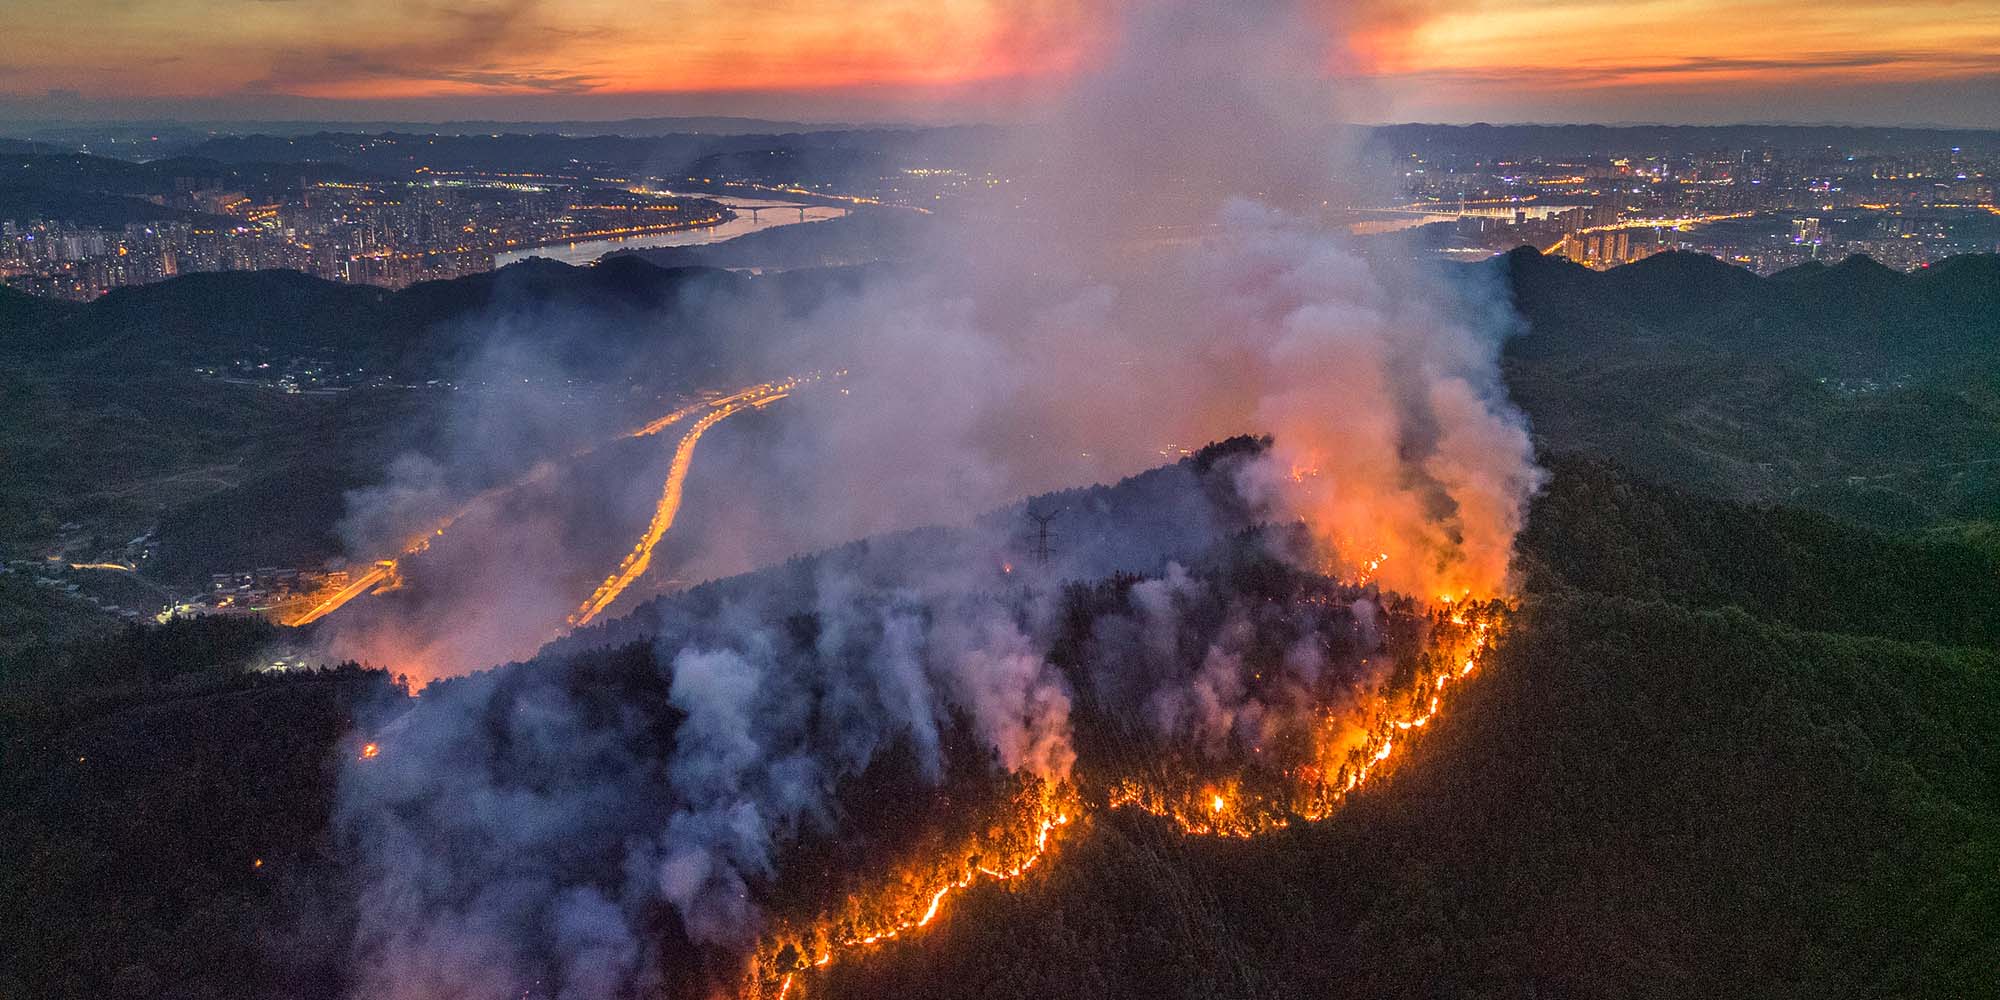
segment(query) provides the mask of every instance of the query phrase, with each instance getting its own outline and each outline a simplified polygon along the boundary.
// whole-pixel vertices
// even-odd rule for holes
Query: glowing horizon
[[[764,0],[732,6],[689,0],[637,10],[611,0],[486,0],[418,5],[356,0],[332,12],[288,0],[163,0],[150,4],[21,0],[0,43],[0,113],[48,117],[190,116],[604,118],[681,114],[741,114],[809,120],[1005,120],[1034,116],[1040,97],[1094,63],[1119,30],[1118,5],[1096,0],[934,0],[862,0],[837,9],[800,0]],[[1513,0],[1376,0],[1327,12],[1329,40],[1342,39],[1327,69],[1363,95],[1376,120],[1841,120],[2000,126],[2000,9],[1966,0],[1871,0],[1835,6],[1792,0]]]

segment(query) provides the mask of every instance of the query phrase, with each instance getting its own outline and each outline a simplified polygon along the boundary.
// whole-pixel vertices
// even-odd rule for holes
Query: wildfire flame
[[[1283,796],[1256,791],[1243,779],[1177,788],[1125,777],[1112,784],[1105,796],[1105,809],[1132,809],[1165,819],[1186,835],[1246,838],[1329,817],[1343,801],[1380,772],[1408,734],[1437,719],[1452,686],[1473,674],[1490,648],[1503,607],[1444,599],[1433,630],[1433,666],[1405,691],[1354,712],[1324,712],[1312,734],[1310,760],[1285,772]],[[768,939],[753,958],[744,994],[785,998],[804,986],[803,975],[855,953],[931,925],[951,895],[982,880],[1005,882],[1028,872],[1056,848],[1052,833],[1088,815],[1086,804],[1067,785],[1031,802],[1013,822],[1035,828],[1032,846],[1007,867],[970,865],[956,875],[941,874],[946,866],[932,862],[929,879],[906,872],[874,895],[849,897],[845,911],[823,915],[802,931],[783,931]]]
[[[878,891],[848,896],[840,910],[823,915],[802,929],[783,931],[766,941],[752,961],[746,995],[788,997],[803,972],[828,966],[842,957],[886,943],[933,924],[951,895],[981,882],[1010,882],[1030,872],[1054,849],[1055,835],[1077,819],[1082,805],[1073,786],[1032,779],[1029,791],[1012,816],[985,837],[964,845],[951,856],[967,858],[962,866],[940,863],[910,869]]]
[[[1406,701],[1409,707],[1398,712],[1386,698],[1355,713],[1328,713],[1318,721],[1307,760],[1283,773],[1285,795],[1205,788],[1171,789],[1162,783],[1126,778],[1113,785],[1106,800],[1110,809],[1130,808],[1166,819],[1187,835],[1247,838],[1287,827],[1296,821],[1315,822],[1328,818],[1345,798],[1366,784],[1399,747],[1398,735],[1427,727],[1441,712],[1451,685],[1473,675],[1492,641],[1493,619],[1460,606],[1443,618],[1452,628],[1442,638],[1441,663],[1394,701]]]

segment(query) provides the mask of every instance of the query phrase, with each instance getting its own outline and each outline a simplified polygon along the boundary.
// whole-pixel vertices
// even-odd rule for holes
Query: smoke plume
[[[1272,446],[1230,470],[1238,502],[1262,519],[1305,526],[1304,566],[1426,598],[1504,595],[1512,541],[1539,480],[1522,417],[1505,398],[1496,360],[1512,314],[1498,291],[1410,264],[1363,257],[1322,216],[1351,187],[1325,21],[1283,0],[1224,5],[1183,0],[1143,5],[1046,121],[988,152],[1011,180],[985,210],[942,221],[911,265],[869,273],[796,314],[770,308],[725,371],[847,369],[847,378],[790,399],[706,476],[715,517],[689,530],[661,573],[714,578],[857,538],[925,524],[965,524],[1026,494],[1124,477],[1233,434],[1270,434]],[[1079,696],[1207,748],[1266,742],[1324,680],[1325,646],[1302,640],[1283,653],[1283,683],[1256,683],[1244,664],[1261,623],[1241,607],[1199,648],[1188,650],[1184,608],[1216,597],[1178,566],[1131,589],[1132,613],[1100,625],[1098,670],[1081,693],[1047,660],[1063,576],[1159,570],[1158,552],[1197,549],[1214,525],[1160,524],[1146,565],[1091,560],[1080,543],[1026,582],[996,583],[993,553],[1018,551],[1013,526],[986,520],[919,558],[920,544],[815,562],[804,578],[661,608],[647,656],[660,690],[604,692],[524,666],[437,686],[384,738],[383,756],[348,767],[340,823],[359,847],[367,882],[357,942],[358,995],[617,995],[683,981],[656,946],[666,919],[694,943],[741,950],[766,926],[758,905],[786,845],[842,827],[835,791],[898,749],[934,784],[954,767],[949,734],[964,728],[998,770],[1061,782],[1077,763],[1073,717]],[[484,611],[461,620],[535,630],[558,618],[631,540],[578,538],[609,523],[635,523],[659,475],[641,462],[567,473],[558,491],[620,498],[603,517],[536,515],[501,558],[460,577]],[[1314,627],[1366,651],[1377,641],[1374,606],[1362,601]],[[523,656],[535,643],[512,633],[467,647]],[[410,463],[411,494],[430,504],[435,470]],[[592,572],[573,552],[608,553]]]

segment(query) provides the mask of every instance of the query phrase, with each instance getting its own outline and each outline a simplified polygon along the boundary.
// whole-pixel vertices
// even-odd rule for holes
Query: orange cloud
[[[237,92],[349,98],[564,92],[687,92],[948,84],[1069,72],[1093,44],[1106,19],[1097,0],[875,0],[847,6],[800,0],[634,6],[621,0],[509,0],[411,4],[396,0],[356,0],[333,7],[304,2],[164,0],[154,5],[83,4],[104,7],[86,28],[77,8],[43,0],[24,0],[0,46],[1,87],[26,81],[98,94],[125,90],[198,96]],[[168,53],[188,56],[169,71],[149,67]]]
[[[592,100],[629,95],[796,95],[810,102],[848,94],[913,109],[928,101],[1022,100],[1075,73],[1108,47],[1124,5],[1117,0],[743,0],[683,0],[638,4],[620,0],[351,0],[335,5],[282,0],[11,0],[7,31],[0,34],[0,95],[33,96],[61,88],[99,99],[144,96],[342,102],[517,99],[584,111]],[[1330,74],[1367,83],[1388,95],[1387,108],[1421,108],[1448,119],[1455,101],[1489,107],[1507,100],[1578,103],[1587,96],[1661,91],[1760,92],[2000,78],[2000,7],[1986,0],[1491,0],[1303,0],[1317,5],[1334,46]]]
[[[1564,86],[1629,85],[1695,78],[1744,79],[1789,74],[1803,82],[1810,77],[1919,79],[1993,72],[2000,63],[2000,7],[1961,0],[1851,0],[1837,4],[1776,0],[1733,2],[1713,0],[1463,0],[1454,4],[1427,4],[1419,16],[1390,21],[1360,41],[1370,50],[1370,70],[1377,74],[1477,77],[1535,85],[1549,80]]]

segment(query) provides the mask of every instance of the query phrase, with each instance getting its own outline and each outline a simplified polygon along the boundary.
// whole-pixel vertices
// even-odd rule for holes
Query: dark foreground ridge
[[[969,890],[921,939],[834,966],[820,995],[1265,997],[1270,996],[1983,995],[2000,912],[1988,875],[2000,862],[2000,788],[1987,765],[2000,751],[2000,552],[1972,541],[1903,542],[1807,514],[1738,506],[1643,483],[1599,463],[1561,459],[1519,545],[1529,589],[1494,658],[1388,776],[1330,821],[1243,843],[1189,839],[1144,816],[1112,812],[1067,835],[1059,862],[1013,888]],[[197,997],[340,996],[360,877],[329,825],[334,768],[398,701],[383,677],[354,671],[268,680],[231,676],[222,642],[152,643],[148,685],[111,677],[88,689],[13,690],[4,703],[5,856],[0,937],[13,943],[0,970],[0,994]],[[646,639],[574,648],[457,684],[503,685],[525,694],[550,685],[608,713],[659,702],[669,674]],[[701,993],[703,961],[686,951],[671,989]],[[862,801],[911,779],[888,765],[865,778]],[[667,920],[656,945],[672,956],[677,929]],[[661,804],[640,794],[629,807],[645,814]]]

